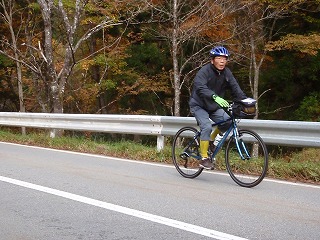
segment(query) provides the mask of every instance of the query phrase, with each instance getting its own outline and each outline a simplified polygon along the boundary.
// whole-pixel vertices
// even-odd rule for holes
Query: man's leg
[[[199,107],[194,107],[196,108],[191,108],[191,112],[195,117],[199,125],[201,131],[200,140],[200,152],[202,159],[201,163],[200,161],[200,166],[207,169],[212,169],[213,165],[208,157],[208,152],[210,136],[212,129],[212,124],[209,118],[209,114],[206,111]]]
[[[224,134],[228,129],[230,127],[231,121],[229,121],[223,124],[219,125],[218,125],[215,137],[213,145],[216,147],[219,143],[223,137]],[[213,121],[217,123],[222,121],[226,121],[229,117],[229,115],[222,109],[218,109],[218,110],[211,114],[210,117],[212,120]]]
[[[223,121],[226,121],[230,116],[222,109],[218,109],[218,110],[211,114],[210,115],[211,120],[215,122],[216,123]],[[230,126],[231,122],[232,121],[229,121],[223,124],[218,126],[218,129],[223,133],[227,131]]]

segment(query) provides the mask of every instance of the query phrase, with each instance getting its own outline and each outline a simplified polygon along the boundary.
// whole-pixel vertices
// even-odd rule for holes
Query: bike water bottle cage
[[[244,118],[251,118],[255,116],[256,114],[256,100],[252,98],[247,98],[239,101],[235,101],[232,107],[232,110],[235,117]]]

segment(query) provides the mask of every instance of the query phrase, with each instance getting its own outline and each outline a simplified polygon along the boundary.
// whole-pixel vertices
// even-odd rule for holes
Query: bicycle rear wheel
[[[204,169],[199,167],[199,161],[201,160],[201,156],[199,150],[199,137],[200,135],[197,129],[192,127],[183,127],[178,131],[174,137],[172,145],[172,159],[175,166],[177,170],[183,177],[190,178],[194,178],[200,175],[203,170]]]
[[[265,144],[261,138],[258,134],[250,130],[239,130],[239,135],[238,139],[239,147],[237,147],[235,136],[231,136],[227,144],[225,157],[226,165],[227,170],[233,180],[239,185],[243,187],[253,187],[257,185],[262,181],[265,176],[267,172],[268,166],[268,154],[267,149]]]

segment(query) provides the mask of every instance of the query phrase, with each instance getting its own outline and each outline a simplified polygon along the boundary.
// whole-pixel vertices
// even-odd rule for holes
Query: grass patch
[[[268,176],[276,178],[291,180],[295,181],[315,183],[320,184],[320,149],[312,148],[305,148],[300,151],[295,152],[287,154],[281,157],[270,157],[269,161],[269,165]]]
[[[158,152],[155,146],[151,146],[127,140],[111,141],[92,140],[83,136],[79,137],[66,137],[64,136],[55,138],[51,138],[46,134],[42,132],[40,133],[30,133],[26,135],[17,134],[13,132],[0,130],[0,139],[5,142],[17,143],[21,144],[65,150],[87,153],[97,154],[115,157],[146,161],[169,163],[171,163],[171,147],[165,147],[164,151]]]
[[[97,139],[93,139],[84,136],[51,138],[44,131],[32,133],[26,135],[6,130],[0,130],[0,137],[1,141],[58,149],[67,150],[85,153],[89,153],[136,160],[166,163],[172,164],[171,155],[171,147],[169,143],[161,152],[156,151],[156,146],[153,144],[148,145],[126,140],[112,141],[108,140],[104,141]],[[291,151],[284,154],[275,154],[271,152],[273,156],[269,156],[269,166],[267,176],[273,178],[301,182],[306,182],[316,184],[320,184],[320,148],[305,148],[299,150]],[[225,170],[224,157],[224,153],[220,152],[217,157],[217,169]]]

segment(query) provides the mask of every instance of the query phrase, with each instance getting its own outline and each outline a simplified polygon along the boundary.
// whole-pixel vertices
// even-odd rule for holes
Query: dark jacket
[[[219,107],[212,98],[213,93],[214,94],[220,97],[224,98],[226,90],[229,89],[233,98],[233,100],[238,99],[242,99],[246,98],[246,96],[240,87],[229,68],[226,67],[223,71],[218,71],[210,62],[201,68],[195,76],[193,88],[189,103],[189,106],[192,107],[199,106],[209,112],[215,112]]]

